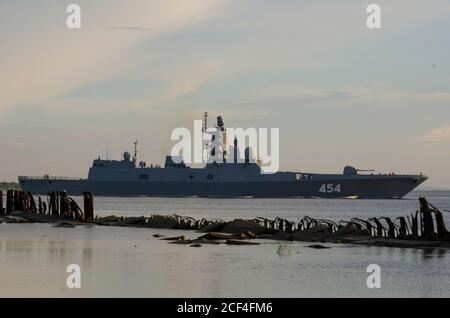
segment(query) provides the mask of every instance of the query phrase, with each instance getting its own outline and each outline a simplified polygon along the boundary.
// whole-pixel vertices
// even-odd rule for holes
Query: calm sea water
[[[325,218],[337,221],[342,220],[349,220],[354,217],[367,218],[378,216],[398,217],[414,212],[418,209],[418,198],[423,195],[434,205],[441,209],[450,210],[450,191],[415,191],[403,200],[357,200],[329,199],[325,200],[315,199],[218,199],[196,198],[156,198],[140,197],[136,198],[118,197],[95,197],[95,214],[102,216],[111,215],[138,216],[156,214],[168,215],[173,214],[189,216],[199,219],[203,218],[212,219],[232,220],[238,218],[248,218],[263,217],[270,218],[281,217],[295,221],[300,219],[305,215],[318,218]],[[82,208],[83,201],[82,197],[75,197]],[[444,213],[450,227],[450,213]]]
[[[48,297],[219,297],[445,297],[450,297],[450,251],[357,246],[327,244],[331,249],[317,250],[306,248],[307,243],[262,241],[260,246],[204,246],[200,248],[172,245],[154,238],[152,234],[183,235],[194,238],[199,234],[187,231],[82,226],[73,229],[57,228],[44,224],[0,225],[0,297]],[[260,216],[271,218],[278,216],[296,221],[305,215],[336,220],[349,219],[353,217],[400,216],[415,211],[418,207],[417,197],[424,195],[438,208],[450,210],[450,192],[438,191],[416,191],[403,200],[359,200],[275,199],[123,198],[95,198],[96,215],[149,215],[153,213],[186,215],[198,218],[220,219],[249,218]],[[77,291],[66,288],[66,267],[70,264],[79,264],[82,271],[82,288]],[[367,266],[374,263],[381,267],[381,289],[371,290],[366,287]],[[450,226],[450,213],[444,213],[448,226]]]

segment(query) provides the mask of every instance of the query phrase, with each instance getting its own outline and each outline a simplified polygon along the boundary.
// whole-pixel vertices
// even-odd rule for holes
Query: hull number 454
[[[341,191],[341,185],[339,184],[324,184],[320,187],[319,192],[322,193],[340,193]]]

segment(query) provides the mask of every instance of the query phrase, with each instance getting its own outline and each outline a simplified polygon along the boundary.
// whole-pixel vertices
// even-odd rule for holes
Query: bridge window
[[[149,180],[149,175],[147,174],[141,174],[139,177],[140,180]]]

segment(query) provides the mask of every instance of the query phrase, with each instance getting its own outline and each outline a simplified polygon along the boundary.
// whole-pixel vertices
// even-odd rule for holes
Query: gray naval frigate
[[[214,160],[199,168],[189,167],[181,160],[172,156],[166,156],[164,168],[157,165],[148,167],[145,162],[138,162],[137,141],[132,159],[129,152],[124,152],[122,160],[95,159],[89,170],[88,179],[43,176],[39,177],[19,176],[19,182],[23,191],[29,191],[34,194],[46,194],[53,191],[64,191],[71,195],[80,195],[87,191],[99,196],[143,196],[166,197],[205,197],[228,198],[250,197],[259,198],[350,198],[373,199],[398,199],[404,197],[428,178],[423,174],[405,175],[375,173],[371,170],[362,171],[350,166],[345,167],[342,174],[327,174],[303,172],[278,172],[271,174],[262,173],[259,163],[252,158],[250,149],[246,148],[243,160],[235,160],[218,162]],[[225,131],[222,119],[219,115],[215,129]],[[234,140],[235,154],[239,153],[236,139]],[[207,114],[205,112],[203,131],[206,129]],[[211,151],[211,156],[215,156],[215,146]]]

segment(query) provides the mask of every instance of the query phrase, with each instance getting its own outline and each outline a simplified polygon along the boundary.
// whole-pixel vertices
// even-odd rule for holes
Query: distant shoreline
[[[20,190],[20,186],[19,183],[15,182],[0,182],[0,191],[15,190]]]

